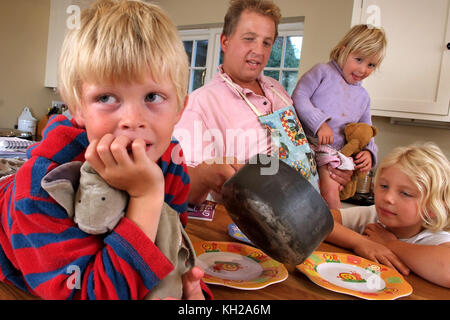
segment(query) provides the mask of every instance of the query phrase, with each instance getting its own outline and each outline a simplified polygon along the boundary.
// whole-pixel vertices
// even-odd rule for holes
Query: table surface
[[[359,299],[359,298],[331,291],[323,288],[315,284],[306,277],[303,273],[292,267],[287,266],[289,273],[288,278],[282,282],[273,284],[261,289],[255,290],[243,290],[217,285],[209,285],[214,295],[214,299],[223,300],[276,300],[280,299],[285,300],[336,300]],[[227,227],[232,221],[226,210],[223,206],[217,205],[213,221],[207,221],[190,219],[187,227],[187,231],[192,241],[223,241],[238,242],[237,240],[228,235]],[[410,283],[413,288],[413,292],[410,296],[399,298],[409,300],[425,300],[446,299],[450,300],[450,290],[433,284],[413,274],[405,277],[406,281]],[[32,296],[13,286],[4,283],[0,283],[0,300],[11,299],[23,299],[27,300],[40,298]],[[317,249],[318,251],[350,253],[349,251],[327,243],[323,243]]]

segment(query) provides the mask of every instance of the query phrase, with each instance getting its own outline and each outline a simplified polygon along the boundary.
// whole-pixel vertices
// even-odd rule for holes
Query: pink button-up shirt
[[[233,157],[238,159],[239,163],[243,163],[257,153],[268,153],[270,149],[270,137],[256,115],[236,90],[226,82],[219,73],[231,80],[220,66],[219,71],[209,83],[196,90],[190,95],[188,104],[180,120],[175,128],[174,135],[179,141],[182,147],[185,157],[188,166],[194,167],[204,161],[225,157]],[[292,101],[286,91],[275,79],[261,75],[257,77],[265,96],[261,96],[248,89],[235,85],[263,115],[287,106],[285,102],[272,91],[271,87],[281,94],[292,106]]]

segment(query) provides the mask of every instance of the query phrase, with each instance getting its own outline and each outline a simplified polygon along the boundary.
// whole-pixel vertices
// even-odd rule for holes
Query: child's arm
[[[334,140],[333,137],[333,132],[326,122],[324,122],[319,128],[317,132],[318,139],[318,143],[319,145],[326,144],[332,144]]]
[[[445,287],[450,288],[450,243],[446,243],[439,245],[425,245],[413,244],[398,240],[396,236],[378,224],[371,224],[366,227],[365,232],[371,240],[384,245],[394,252],[411,270],[420,276],[432,282]]]
[[[395,268],[405,275],[409,275],[409,269],[392,251],[383,245],[381,245],[354,231],[342,225],[342,217],[339,210],[331,210],[335,224],[333,229],[326,239],[326,241],[330,242],[342,247],[353,250],[356,254],[376,262]]]
[[[326,114],[312,103],[311,98],[324,79],[326,72],[327,66],[322,64],[317,64],[303,75],[298,82],[292,94],[292,99],[294,103],[294,106],[303,126],[310,129],[315,135],[322,124],[329,120],[330,116]]]

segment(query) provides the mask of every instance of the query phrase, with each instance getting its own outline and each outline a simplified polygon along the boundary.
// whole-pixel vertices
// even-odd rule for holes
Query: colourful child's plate
[[[193,245],[197,255],[198,265],[204,269],[205,273],[203,280],[207,283],[221,285],[229,287],[247,290],[261,289],[271,284],[283,281],[288,277],[288,273],[284,265],[274,260],[265,254],[260,250],[243,244],[230,242],[196,241]]]
[[[238,227],[235,223],[232,223],[228,225],[228,234],[232,237],[236,239],[247,243],[251,245],[253,245],[253,244]]]
[[[341,253],[337,253],[314,251],[306,261],[296,267],[303,273],[313,282],[320,286],[330,290],[359,297],[364,299],[375,300],[393,300],[401,297],[410,295],[413,291],[411,285],[395,270],[391,268],[365,259],[357,256]]]

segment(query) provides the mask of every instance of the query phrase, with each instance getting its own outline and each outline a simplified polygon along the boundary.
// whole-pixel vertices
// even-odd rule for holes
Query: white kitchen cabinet
[[[450,47],[450,14],[450,0],[355,0],[352,21],[352,25],[363,23],[375,23],[380,22],[386,32],[388,41],[387,54],[379,69],[364,81],[364,86],[370,94],[372,103],[371,107],[372,115],[450,122],[449,106],[450,98]]]
[[[72,17],[77,12],[73,11],[66,12],[71,5],[77,5],[81,10],[89,6],[95,0],[51,0],[50,15],[47,49],[46,71],[45,76],[45,87],[57,87],[57,68],[60,51],[65,35],[68,30],[68,19],[69,21],[69,26],[73,22]]]

